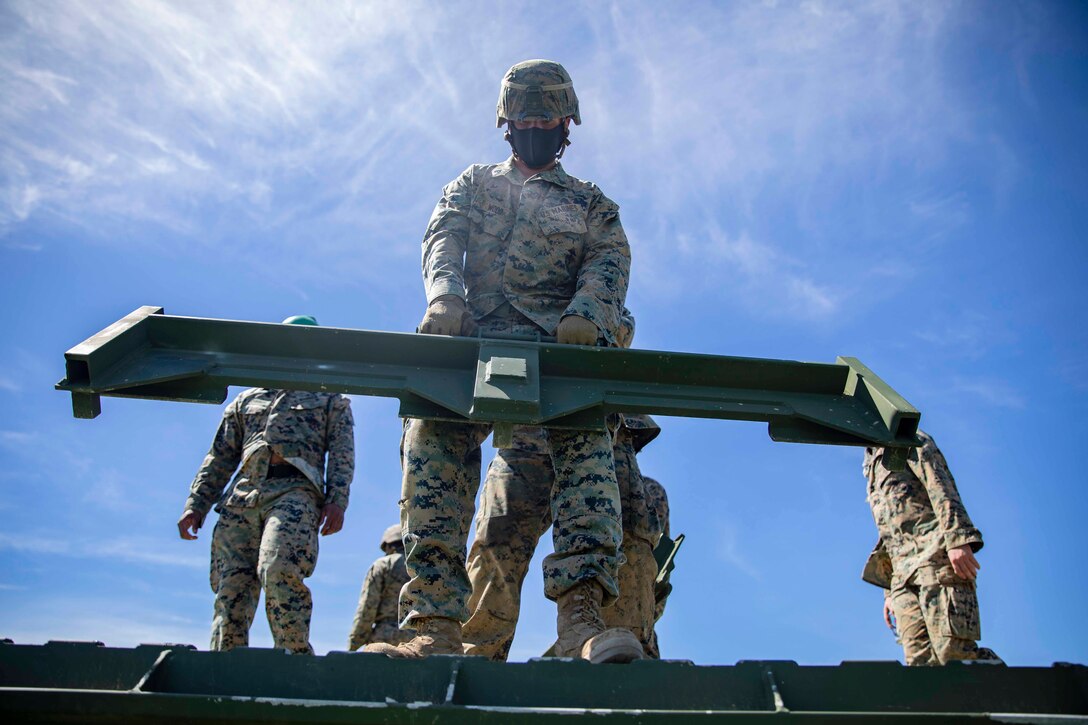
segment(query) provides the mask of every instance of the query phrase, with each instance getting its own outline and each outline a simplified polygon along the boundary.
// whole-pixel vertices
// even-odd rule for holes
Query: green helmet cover
[[[282,324],[290,324],[301,325],[318,326],[318,323],[315,317],[310,315],[295,315],[286,318],[282,322]]]
[[[571,78],[562,65],[553,61],[536,59],[520,62],[509,69],[502,80],[497,108],[497,127],[502,127],[506,121],[551,120],[572,117],[575,124],[581,124],[578,101]]]

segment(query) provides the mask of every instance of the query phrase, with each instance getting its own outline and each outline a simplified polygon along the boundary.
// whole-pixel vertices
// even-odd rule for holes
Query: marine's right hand
[[[442,295],[431,302],[419,327],[419,332],[427,334],[452,335],[472,334],[475,325],[463,299],[455,295]]]
[[[195,540],[198,538],[196,534],[202,524],[202,517],[195,512],[191,511],[186,511],[177,523],[180,537],[185,540]]]

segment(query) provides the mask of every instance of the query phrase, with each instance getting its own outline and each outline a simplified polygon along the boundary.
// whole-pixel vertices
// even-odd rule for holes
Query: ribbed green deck
[[[685,662],[640,661],[629,665],[594,665],[581,661],[541,660],[505,665],[471,657],[436,656],[420,661],[393,660],[381,655],[335,652],[325,656],[301,656],[268,649],[243,649],[225,653],[196,651],[184,645],[146,645],[132,649],[105,648],[95,643],[51,643],[44,645],[0,644],[0,712],[17,722],[146,723],[495,723],[560,723],[580,719],[595,723],[738,723],[788,719],[809,722],[970,722],[1049,723],[1088,722],[1088,668],[1079,664],[1032,667],[956,663],[940,668],[907,668],[895,662],[848,662],[835,666],[801,666],[789,661],[749,661],[730,666],[698,666]]]

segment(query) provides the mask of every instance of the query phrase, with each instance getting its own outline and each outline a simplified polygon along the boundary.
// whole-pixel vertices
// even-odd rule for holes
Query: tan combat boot
[[[594,663],[624,663],[644,658],[644,653],[638,638],[629,630],[621,628],[606,629],[601,618],[600,609],[604,590],[594,581],[583,581],[564,593],[558,600],[558,616],[557,620],[558,640],[555,646],[555,655],[561,657],[582,658]]]
[[[363,652],[384,654],[398,658],[423,658],[433,654],[463,654],[463,647],[460,622],[452,619],[437,617],[415,618],[416,635],[407,642],[396,645],[381,643],[368,644],[363,648]]]

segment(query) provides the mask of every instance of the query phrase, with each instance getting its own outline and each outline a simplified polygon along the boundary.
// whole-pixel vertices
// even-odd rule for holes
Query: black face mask
[[[543,168],[555,160],[563,145],[566,130],[562,122],[553,129],[545,129],[533,127],[518,130],[511,122],[508,127],[507,138],[516,155],[531,169]]]

